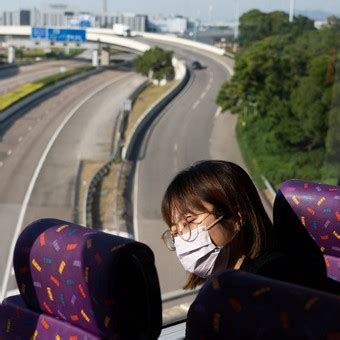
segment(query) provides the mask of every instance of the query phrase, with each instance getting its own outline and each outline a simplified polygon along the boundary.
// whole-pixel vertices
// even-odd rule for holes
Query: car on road
[[[194,61],[193,61],[191,65],[191,69],[196,70],[198,70],[206,68],[207,67],[203,65],[200,61],[196,60]]]

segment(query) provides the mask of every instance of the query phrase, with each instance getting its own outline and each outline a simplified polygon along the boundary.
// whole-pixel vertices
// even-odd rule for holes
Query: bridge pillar
[[[110,49],[108,48],[103,48],[101,51],[101,65],[109,65],[110,63]]]
[[[99,54],[98,50],[93,50],[92,53],[92,66],[97,67],[99,66]]]
[[[15,62],[15,48],[12,46],[11,45],[8,49],[8,63],[10,64],[14,64]]]

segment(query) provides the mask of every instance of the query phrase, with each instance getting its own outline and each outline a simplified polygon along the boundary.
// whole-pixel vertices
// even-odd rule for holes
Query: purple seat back
[[[339,339],[340,331],[339,317],[340,313],[340,300],[334,295],[323,293],[318,291],[252,274],[238,270],[228,270],[212,278],[203,286],[188,312],[187,325],[187,339],[213,340],[218,339]]]
[[[161,328],[161,306],[159,282],[154,264],[154,257],[152,251],[144,244],[120,237],[93,230],[63,221],[52,219],[45,219],[34,222],[22,232],[17,242],[14,255],[14,266],[17,282],[22,298],[29,308],[38,313],[42,313],[69,323],[100,337],[117,338],[133,338],[137,339],[141,336],[152,339],[157,337]]]
[[[6,299],[0,307],[0,340],[12,340],[41,339],[48,340],[52,339],[87,340],[100,340],[101,338],[71,324],[47,315],[35,312],[27,308],[20,296],[14,296]]]
[[[305,229],[316,243],[324,256],[328,276],[336,280],[340,281],[340,187],[299,180],[290,180],[283,183],[281,186],[274,204],[274,225],[278,226],[280,237],[285,240],[287,248],[291,247],[295,250],[294,241],[294,237],[298,233],[293,230],[290,236],[290,240],[286,239],[289,235],[284,236],[284,229],[288,229],[292,226],[297,229]],[[302,252],[308,253],[308,249],[311,249],[310,244],[306,250],[303,243],[299,245]]]

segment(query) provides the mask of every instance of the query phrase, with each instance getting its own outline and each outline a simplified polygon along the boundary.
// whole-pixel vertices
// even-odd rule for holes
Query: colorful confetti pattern
[[[9,315],[8,320],[0,320],[2,329],[8,335],[7,339],[22,338],[17,336],[12,325],[17,324],[20,318],[22,324],[32,322],[32,318],[26,316],[34,314],[33,323],[35,327],[29,336],[27,334],[21,339],[97,339],[101,338],[120,339],[120,328],[117,322],[120,307],[116,302],[118,292],[111,289],[115,282],[125,280],[124,276],[115,276],[115,265],[119,265],[119,260],[131,254],[143,261],[154,264],[154,257],[152,251],[144,244],[120,237],[107,234],[63,221],[51,219],[45,219],[34,222],[23,231],[17,242],[14,255],[14,267],[22,304],[14,307],[8,299],[3,302]],[[52,324],[57,321],[73,328],[78,328],[83,330],[78,334],[70,332],[68,337],[60,333],[55,333],[56,328]],[[153,264],[153,291],[159,292],[159,306],[161,305],[158,278]],[[160,329],[161,323],[153,325]],[[92,336],[83,337],[82,332]],[[5,338],[0,331],[0,340]],[[1,317],[5,314],[1,311]],[[18,311],[13,313],[13,309]]]
[[[303,226],[304,226],[320,248],[325,260],[328,276],[340,282],[340,187],[298,180],[289,180],[282,184],[280,190],[293,210]]]
[[[192,340],[233,339],[340,339],[340,302],[339,297],[302,287],[237,270],[227,270],[211,279],[203,286],[194,302],[189,309],[187,323],[187,339]]]

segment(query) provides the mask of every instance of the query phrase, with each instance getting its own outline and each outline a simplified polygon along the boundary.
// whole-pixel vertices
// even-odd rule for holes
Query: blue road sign
[[[48,28],[48,38],[50,41],[63,42],[85,42],[86,40],[86,31],[82,29],[56,29]]]
[[[32,27],[31,36],[31,38],[36,39],[47,39],[47,29],[43,27]]]

